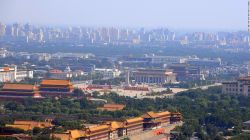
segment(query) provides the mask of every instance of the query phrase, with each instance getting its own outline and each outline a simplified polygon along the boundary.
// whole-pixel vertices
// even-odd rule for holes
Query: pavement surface
[[[157,135],[153,132],[158,129],[152,130],[143,131],[142,133],[130,136],[129,135],[130,140],[169,140],[169,137],[165,134],[169,134],[171,130],[173,130],[176,126],[180,126],[184,123],[181,122],[176,124],[171,124],[164,126],[163,126],[160,128],[159,129],[163,128],[165,130],[164,134]]]

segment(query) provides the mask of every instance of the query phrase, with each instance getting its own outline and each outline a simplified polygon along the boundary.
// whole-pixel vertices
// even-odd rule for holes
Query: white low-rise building
[[[25,79],[26,78],[33,78],[33,71],[31,70],[17,70],[17,67],[16,66],[13,66],[9,67],[0,67],[0,82],[12,82],[16,81],[18,82]]]
[[[0,70],[0,82],[14,82],[15,80],[15,76],[16,70],[14,66],[14,68],[8,67],[1,67]]]
[[[19,69],[16,73],[16,79],[14,79],[18,82],[25,79],[25,78],[29,78],[32,79],[33,77],[33,70],[20,70],[19,72]]]
[[[96,68],[95,71],[95,73],[98,73],[104,76],[102,77],[105,79],[111,79],[117,77],[119,77],[121,73],[122,72],[117,69],[104,69]]]
[[[152,63],[155,64],[169,64],[180,63],[184,63],[186,62],[186,58],[177,56],[152,56],[148,57],[151,58]]]
[[[82,71],[81,70],[71,71],[70,67],[68,65],[64,71],[55,69],[49,71],[48,74],[48,78],[53,79],[70,79],[70,78],[83,76],[85,73]]]
[[[66,72],[59,70],[50,70],[48,74],[48,78],[53,79],[68,79],[72,78],[72,73],[70,72]]]

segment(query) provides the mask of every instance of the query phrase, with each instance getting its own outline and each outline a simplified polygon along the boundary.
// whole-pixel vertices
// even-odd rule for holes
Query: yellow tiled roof
[[[104,104],[104,106],[102,107],[107,108],[124,108],[126,106],[122,104]]]
[[[80,130],[74,129],[76,130],[66,130],[68,131],[65,133],[69,135],[71,139],[76,139],[81,137],[85,137],[86,136],[86,132],[84,130]]]
[[[13,124],[29,124],[27,125],[33,124],[37,124],[39,122],[32,121],[28,121],[17,120],[13,122],[15,123]]]
[[[37,88],[33,85],[27,84],[4,84],[3,88],[1,89],[6,90],[10,90],[8,89],[14,90],[12,89],[17,90],[33,90]]]
[[[48,80],[42,80],[41,85],[62,85],[66,86],[71,85],[70,81],[68,80],[60,80],[50,79]]]
[[[34,129],[30,126],[32,125],[26,124],[14,124],[12,125],[8,124],[4,126],[9,127],[21,129],[25,131],[31,130]]]
[[[107,129],[110,127],[107,125],[98,125],[94,126],[90,126],[89,128],[90,132],[98,131]]]
[[[140,121],[143,121],[143,118],[141,117],[135,117],[137,118],[126,119],[126,122],[129,123]]]
[[[160,112],[156,114],[159,116],[171,115],[171,113],[167,111],[163,112]]]
[[[104,106],[103,107],[99,107],[96,109],[100,110],[104,110],[113,111],[121,110],[126,106],[122,104],[104,104]]]
[[[14,124],[9,124],[5,126],[10,127],[22,129],[26,131],[29,130],[31,130],[36,127],[43,128],[54,126],[49,122],[44,122],[28,121],[14,121]]]
[[[57,133],[55,133],[54,132],[53,137],[58,138],[61,140],[70,140],[70,135],[69,134],[61,133],[63,134]]]
[[[158,114],[155,113],[151,111],[152,112],[148,112],[142,116],[145,118],[155,118],[159,117]]]
[[[81,132],[80,134],[79,130],[71,130],[70,133],[71,137],[75,139],[76,138],[80,138],[81,136]]]
[[[114,121],[110,121],[112,122],[108,122],[105,124],[109,125],[111,130],[115,130],[124,126],[124,123],[122,122]]]
[[[25,125],[24,124],[33,126],[34,127],[49,127],[54,126],[49,122],[43,122],[29,121],[25,121],[18,120],[14,121],[14,124],[20,125],[19,124]]]

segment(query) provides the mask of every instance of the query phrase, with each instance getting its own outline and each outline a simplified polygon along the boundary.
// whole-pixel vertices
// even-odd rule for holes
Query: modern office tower
[[[24,30],[26,33],[30,31],[32,31],[32,25],[28,23],[24,25]]]
[[[6,26],[2,23],[0,23],[0,36],[4,36],[6,31]]]
[[[18,37],[20,33],[20,30],[22,25],[18,23],[14,23],[13,26],[14,30],[13,31],[13,36]]]
[[[6,27],[6,35],[9,36],[13,37],[14,35],[14,27],[11,25],[10,25]]]
[[[38,37],[38,41],[41,42],[44,40],[44,34],[42,29],[40,29],[39,32]]]

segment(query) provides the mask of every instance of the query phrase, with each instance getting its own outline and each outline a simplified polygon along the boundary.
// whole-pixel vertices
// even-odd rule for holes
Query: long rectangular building
[[[17,70],[17,67],[16,66],[13,66],[9,67],[0,67],[0,82],[12,82],[24,80],[26,78],[33,78],[33,71],[31,70]]]
[[[41,97],[38,90],[37,86],[28,84],[4,84],[3,88],[0,91],[0,98],[3,99],[12,99],[29,98],[39,98]]]
[[[14,82],[15,81],[15,77],[16,71],[15,67],[11,68],[12,67],[1,67],[0,70],[0,82]]]
[[[224,82],[222,84],[222,92],[225,94],[236,95],[240,95],[249,96],[250,94],[250,76],[246,76],[248,77],[242,77],[237,80],[238,81]]]
[[[175,83],[176,81],[176,76],[173,72],[172,70],[168,69],[165,70],[161,69],[138,69],[135,73],[134,71],[135,82],[140,84],[144,83],[151,84],[160,84],[171,83]]]
[[[127,119],[124,121],[125,127],[126,135],[131,135],[142,132],[143,130],[143,118],[141,117],[137,117],[135,118]]]
[[[25,131],[30,131],[34,129],[35,128],[52,128],[54,126],[51,122],[51,120],[45,120],[44,122],[36,121],[31,121],[21,120],[17,120],[12,124],[6,124],[6,127],[9,127],[21,129]]]
[[[157,112],[159,113],[152,112],[148,112],[143,115],[144,116],[126,119],[122,121],[117,121],[105,122],[101,124],[85,128],[81,130],[70,130],[64,133],[57,133],[51,135],[56,138],[60,138],[62,140],[114,140],[124,138],[124,137],[139,134],[148,129],[156,129],[156,133],[163,133],[165,129],[159,128],[162,126],[166,124],[175,123],[180,122],[182,118],[181,113],[171,113],[167,111],[163,112]]]

